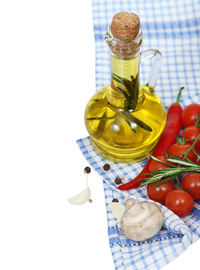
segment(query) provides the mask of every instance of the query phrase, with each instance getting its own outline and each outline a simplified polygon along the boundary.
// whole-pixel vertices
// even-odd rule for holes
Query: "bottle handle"
[[[147,82],[143,87],[148,89],[151,93],[153,93],[155,88],[158,77],[160,71],[162,59],[162,55],[160,52],[160,51],[153,49],[148,49],[146,50],[145,50],[140,53],[141,55],[141,62],[145,61],[148,59],[154,58],[153,61],[153,63],[150,71],[149,78]]]

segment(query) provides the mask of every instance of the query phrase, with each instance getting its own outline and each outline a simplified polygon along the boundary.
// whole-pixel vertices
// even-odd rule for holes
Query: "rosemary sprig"
[[[143,180],[145,181],[141,183],[140,186],[144,186],[150,183],[153,183],[159,180],[160,180],[157,184],[155,185],[159,185],[165,182],[176,179],[176,177],[180,176],[183,172],[200,172],[200,166],[196,167],[192,167],[188,166],[187,167],[183,167],[169,168],[161,170],[155,171],[154,173],[150,173],[148,177]],[[161,180],[159,179],[163,179]]]
[[[122,88],[118,87],[116,88],[123,94],[126,99],[126,101],[127,99],[129,104],[131,102],[130,99],[131,101],[130,96],[126,93],[127,92],[122,89]]]
[[[112,74],[112,79],[119,83],[122,86],[119,86],[115,87],[122,93],[125,98],[124,103],[124,111],[117,113],[115,116],[118,114],[122,119],[126,121],[130,128],[135,134],[137,132],[136,131],[135,127],[138,126],[149,132],[153,129],[141,120],[134,116],[133,116],[132,112],[133,112],[137,105],[138,98],[139,92],[139,85],[140,87],[139,80],[139,72],[136,77],[130,76],[131,80],[125,79],[127,78],[122,78],[115,74]],[[96,117],[87,118],[87,120],[107,120],[115,118],[114,116],[110,117],[104,115],[101,117],[98,116]]]
[[[146,174],[148,177],[143,180],[139,180],[141,181],[145,181],[140,184],[142,186],[143,186],[147,184],[155,182],[159,180],[161,180],[155,185],[159,185],[170,180],[174,180],[184,172],[200,172],[200,166],[197,164],[190,161],[181,160],[181,159],[174,157],[170,157],[166,159],[168,160],[168,161],[179,165],[183,165],[187,167],[184,167],[178,166],[155,171],[151,173],[146,173]],[[151,157],[155,160],[159,162],[160,162],[160,160],[154,157]],[[168,166],[170,165],[168,164],[167,164]]]
[[[96,138],[100,138],[100,137],[103,132],[105,128],[105,124],[108,118],[107,114],[107,110],[104,110],[104,111],[101,117],[97,117],[94,119],[92,120],[102,120],[100,121],[99,121],[98,130],[98,134],[96,134]],[[86,120],[91,120],[90,118]]]
[[[133,110],[136,108],[138,99],[139,91],[139,72],[136,77],[130,76],[131,78],[131,80],[125,79],[127,78],[122,78],[115,74],[112,74],[112,79],[117,82],[121,84],[125,89],[124,91],[120,86],[115,87],[123,94],[125,98],[124,105],[124,110],[126,111]]]
[[[177,167],[175,165],[169,164],[153,156],[151,156],[152,159],[166,165],[169,167]],[[165,152],[166,158],[168,158],[168,156],[167,152]]]
[[[146,124],[142,121],[137,118],[130,113],[128,112],[120,112],[119,111],[118,116],[120,116],[125,120],[132,130],[136,133],[135,129],[133,127],[133,123],[135,123],[137,127],[138,126],[150,132],[152,131],[151,127]],[[107,117],[109,116],[93,117],[87,118],[87,120],[105,120],[114,119],[117,114],[115,116]]]
[[[175,164],[173,165],[164,162],[153,156],[151,156],[152,159],[156,161],[164,164],[170,167],[162,170],[158,170],[151,173],[146,173],[144,174],[148,176],[143,180],[137,181],[139,182],[143,182],[139,185],[141,186],[158,181],[160,181],[154,185],[158,186],[163,183],[171,180],[172,181],[178,179],[178,175],[179,176],[184,172],[200,172],[200,166],[187,158],[187,156],[190,151],[194,151],[194,147],[197,142],[200,138],[199,134],[195,139],[193,143],[184,154],[182,159],[178,157],[176,157],[180,155],[168,156],[167,152],[166,154],[166,160],[170,162]],[[181,167],[184,166],[186,167]]]
[[[126,91],[121,88],[122,87],[117,86],[116,88],[123,94],[125,98],[124,105],[124,112],[121,112],[121,115],[128,124],[133,131],[136,132],[134,128],[133,127],[133,123],[134,123],[138,126],[150,132],[152,131],[152,128],[142,121],[137,118],[131,114],[131,110],[132,111],[136,108],[138,99],[139,91],[139,72],[136,77],[130,76],[131,80],[125,79],[127,78],[122,78],[115,74],[112,74],[112,79],[114,80],[123,86],[126,90]]]

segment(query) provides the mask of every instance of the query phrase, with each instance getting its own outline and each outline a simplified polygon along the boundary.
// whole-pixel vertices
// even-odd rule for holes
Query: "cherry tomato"
[[[186,152],[191,146],[189,143],[182,144],[178,143],[173,144],[170,148],[169,146],[168,152],[169,157],[170,156],[174,156],[178,158],[183,159],[184,155]],[[194,153],[191,149],[187,155],[187,158],[194,162],[196,161],[197,157],[195,153]],[[196,152],[196,150],[194,147],[194,151]]]
[[[183,111],[181,117],[182,123],[184,126],[185,127],[195,125],[196,120],[198,116],[200,113],[200,105],[198,104],[191,104],[187,106],[183,109]]]
[[[199,200],[200,198],[200,173],[191,173],[187,175],[182,179],[182,183],[181,184],[184,190],[186,190],[192,196],[194,200]]]
[[[153,160],[152,160],[149,165],[149,171],[152,172],[159,170],[165,169],[170,167],[160,162]],[[173,163],[169,162],[163,154],[162,156],[159,156],[155,157],[162,161],[168,164],[172,164],[173,166]]]
[[[160,181],[160,180],[153,183],[148,184],[147,187],[147,193],[150,199],[160,203],[163,204],[164,204],[166,195],[169,191],[174,190],[174,183],[172,181],[168,181],[164,183],[157,186],[154,185]]]
[[[188,141],[188,139],[192,141],[188,142],[189,144],[193,144],[194,141],[199,134],[200,136],[200,128],[195,126],[188,126],[190,127],[186,127],[183,131],[182,133],[182,137],[186,137],[184,138],[187,139]],[[199,138],[195,145],[195,147],[199,152],[200,150],[200,140]]]
[[[165,206],[172,211],[177,215],[180,217],[183,217],[189,214],[192,210],[194,205],[194,201],[191,195],[185,191],[178,189],[180,190],[173,190],[168,192],[165,198]]]

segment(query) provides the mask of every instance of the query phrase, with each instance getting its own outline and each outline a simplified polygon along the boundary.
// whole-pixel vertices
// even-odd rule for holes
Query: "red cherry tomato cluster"
[[[200,173],[191,173],[184,176],[181,183],[181,187],[177,188],[173,181],[168,181],[159,185],[157,184],[160,180],[154,183],[148,184],[147,189],[147,193],[150,199],[151,199],[165,205],[168,208],[176,214],[181,217],[188,215],[192,211],[194,203],[194,200],[200,200]],[[200,104],[191,104],[184,108],[181,116],[182,124],[184,128],[181,135],[182,139],[180,139],[174,144],[169,148],[167,152],[168,156],[174,156],[177,158],[190,160],[200,165],[200,161],[198,158],[200,151],[200,139],[197,140],[193,149],[189,150],[197,137],[200,135]],[[166,156],[156,156],[161,162],[153,160],[150,162],[149,167],[150,172],[161,170],[168,168],[172,165],[176,165],[167,161]]]

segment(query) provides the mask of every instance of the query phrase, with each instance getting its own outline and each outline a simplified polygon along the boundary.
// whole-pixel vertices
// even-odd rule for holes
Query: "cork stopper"
[[[108,29],[105,38],[113,54],[120,57],[125,58],[131,58],[138,54],[140,49],[140,46],[142,42],[142,33],[140,29],[140,21],[138,16],[134,13],[129,13],[125,11],[117,13],[114,17],[113,17],[111,25]]]
[[[112,35],[116,38],[120,40],[132,40],[136,38],[139,32],[140,28],[140,20],[138,16],[134,13],[129,13],[125,11],[123,11],[118,13],[113,17],[113,19],[111,25],[111,29]]]

